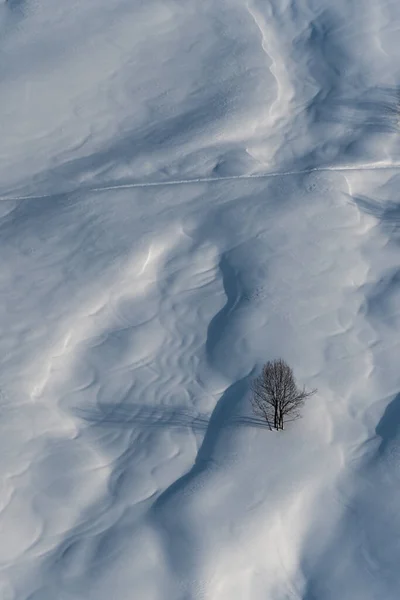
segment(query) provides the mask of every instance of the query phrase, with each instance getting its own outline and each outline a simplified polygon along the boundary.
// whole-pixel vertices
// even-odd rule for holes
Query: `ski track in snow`
[[[132,600],[244,600],[355,600],[398,600],[400,411],[398,363],[400,314],[399,225],[399,70],[397,57],[400,10],[392,1],[333,4],[323,0],[223,2],[143,3],[120,0],[112,5],[92,0],[71,10],[49,0],[8,1],[0,6],[4,130],[1,141],[0,250],[0,421],[2,450],[0,512],[0,597],[5,600]],[[278,355],[291,363],[300,382],[319,390],[305,408],[303,419],[277,435],[249,410],[249,382],[263,362]]]
[[[198,178],[188,179],[163,181],[137,182],[103,186],[71,190],[61,194],[65,195],[83,192],[87,194],[104,191],[110,191],[124,189],[185,185],[200,183],[215,183],[227,181],[259,179],[265,179],[277,177],[287,177],[297,175],[301,175],[316,172],[325,172],[336,171],[340,172],[353,171],[394,170],[400,169],[400,164],[393,163],[388,165],[376,164],[318,167],[296,171],[281,171],[256,174]],[[0,201],[36,200],[41,199],[53,198],[58,193],[48,193],[50,194],[36,195],[16,196],[6,195],[0,196]]]

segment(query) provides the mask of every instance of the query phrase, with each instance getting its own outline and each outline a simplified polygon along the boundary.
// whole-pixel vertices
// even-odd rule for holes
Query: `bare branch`
[[[253,411],[258,415],[265,418],[270,428],[283,429],[284,422],[294,420],[300,418],[300,409],[308,398],[316,393],[316,389],[307,392],[303,386],[303,389],[298,388],[291,367],[282,359],[278,359],[273,361],[269,361],[264,365],[261,373],[252,383],[252,403]]]

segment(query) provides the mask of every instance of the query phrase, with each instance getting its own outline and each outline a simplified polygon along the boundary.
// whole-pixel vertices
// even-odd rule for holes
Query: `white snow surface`
[[[112,0],[3,0],[0,6],[1,93],[0,182],[0,599],[11,600],[396,600],[400,599],[400,236],[400,3],[394,0]],[[303,410],[303,418],[279,433],[270,431],[250,410],[250,383],[265,361],[281,356],[292,366],[299,384],[319,389]]]

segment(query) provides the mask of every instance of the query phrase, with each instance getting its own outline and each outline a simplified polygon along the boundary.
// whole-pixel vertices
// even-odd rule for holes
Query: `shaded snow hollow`
[[[400,291],[399,229],[400,151],[400,4],[389,0],[329,0],[112,1],[9,0],[0,4],[2,113],[0,177],[0,482],[0,600],[397,600],[400,596],[400,375],[399,367]],[[270,432],[249,410],[249,383],[264,361],[279,356],[290,362],[300,383],[318,389],[299,420],[282,433]]]

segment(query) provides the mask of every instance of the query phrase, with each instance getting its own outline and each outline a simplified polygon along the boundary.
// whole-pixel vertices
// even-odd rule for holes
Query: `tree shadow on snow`
[[[181,406],[153,406],[137,404],[127,404],[117,405],[113,403],[103,404],[91,407],[74,409],[77,416],[95,426],[124,428],[141,427],[152,429],[189,428],[195,432],[206,431],[215,418],[214,413],[200,413],[192,408]],[[266,421],[257,417],[242,415],[233,415],[223,426],[238,427],[247,427],[268,428]]]
[[[236,415],[236,411],[244,396],[248,385],[246,376],[229,387],[221,397],[208,421],[208,424],[204,438],[197,454],[196,459],[190,471],[185,474],[176,481],[162,493],[153,505],[152,511],[156,513],[178,492],[184,488],[195,478],[205,471],[213,459],[216,453],[216,448],[221,435],[227,427],[242,426],[248,426],[267,427],[266,423],[260,420]]]

